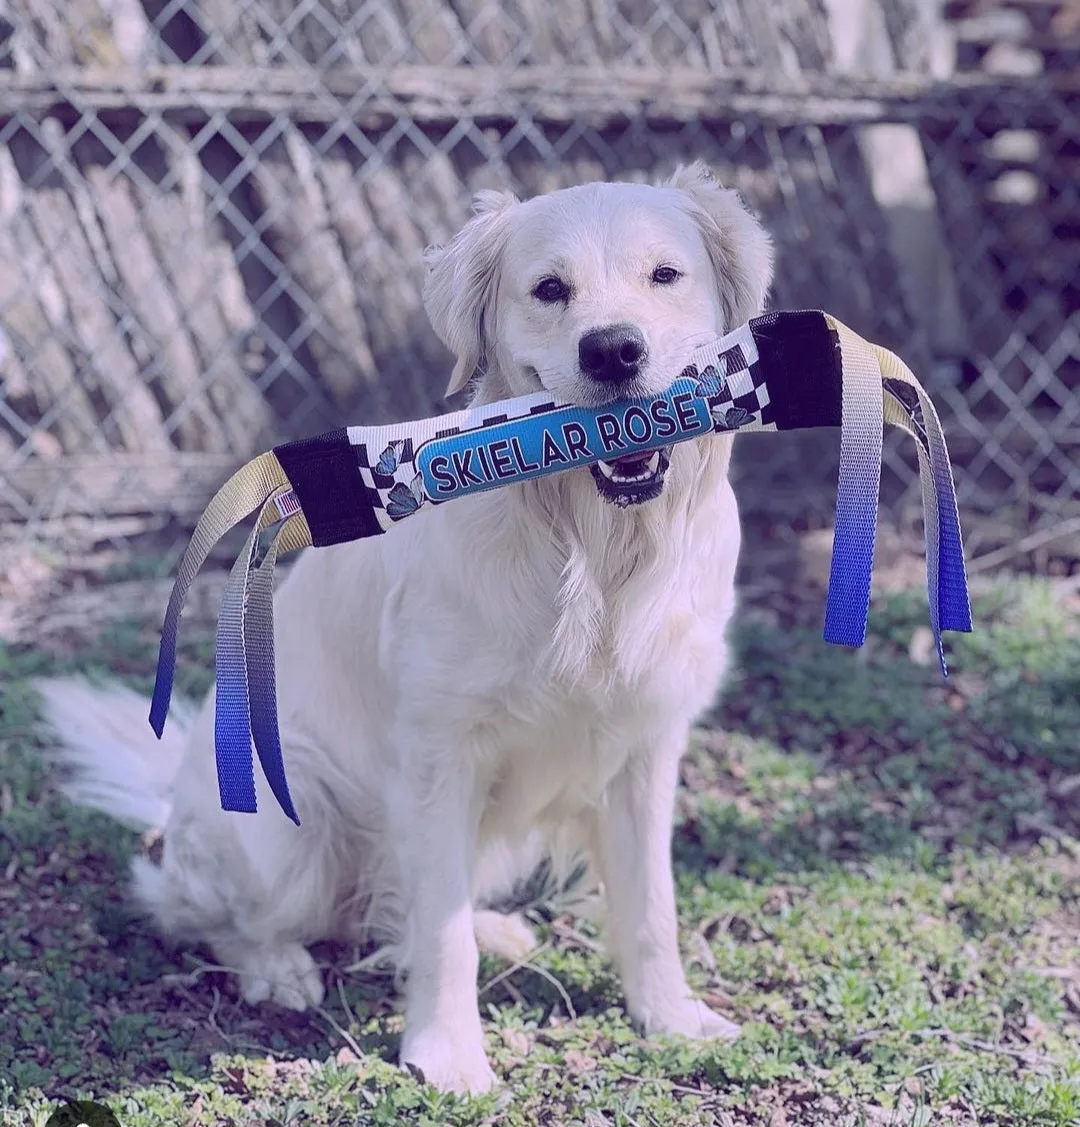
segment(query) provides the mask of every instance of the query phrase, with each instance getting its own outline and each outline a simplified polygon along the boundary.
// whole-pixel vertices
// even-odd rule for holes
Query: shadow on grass
[[[737,670],[685,763],[685,820],[675,848],[680,864],[691,870],[723,869],[759,879],[891,856],[928,867],[955,849],[1018,849],[1046,835],[1072,847],[1080,825],[1073,787],[1080,783],[1080,617],[1066,613],[1045,585],[1014,582],[975,601],[976,634],[946,635],[951,675],[944,681],[936,664],[918,664],[909,657],[916,631],[924,631],[925,604],[919,595],[893,596],[872,614],[868,645],[856,652],[825,645],[817,632],[798,626],[784,631],[756,622],[742,623],[734,637]]]

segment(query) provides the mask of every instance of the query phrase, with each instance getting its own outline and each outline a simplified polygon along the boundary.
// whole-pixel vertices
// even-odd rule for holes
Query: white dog
[[[440,1088],[480,1093],[495,1081],[485,1055],[477,998],[478,941],[521,953],[533,942],[524,922],[483,910],[545,857],[587,852],[604,887],[609,945],[622,977],[628,1011],[646,1033],[729,1038],[739,1029],[692,997],[680,962],[670,849],[677,768],[694,719],[711,704],[721,682],[740,533],[736,502],[727,479],[731,438],[710,436],[653,454],[518,484],[426,510],[386,536],[305,553],[276,597],[277,678],[286,765],[302,827],[291,824],[262,785],[258,815],[223,814],[216,790],[212,695],[183,735],[175,717],[160,746],[147,727],[145,703],[123,690],[99,692],[69,681],[45,684],[46,707],[74,773],[74,794],[132,823],[165,827],[162,863],[136,862],[136,892],[169,936],[208,943],[219,962],[238,971],[243,998],[301,1009],[321,1003],[324,986],[306,945],[325,937],[375,937],[392,946],[407,985],[401,1058]],[[564,400],[588,404],[664,391],[700,344],[760,313],[771,274],[771,246],[759,224],[697,164],[659,186],[598,182],[519,202],[509,194],[482,193],[471,221],[446,247],[430,252],[425,304],[435,329],[456,356],[449,392],[474,384],[474,403],[548,389]]]

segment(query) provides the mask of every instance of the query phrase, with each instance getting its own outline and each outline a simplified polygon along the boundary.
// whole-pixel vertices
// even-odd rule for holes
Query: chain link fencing
[[[162,573],[213,490],[237,464],[273,443],[346,423],[422,416],[439,410],[450,359],[429,328],[420,301],[423,247],[446,240],[465,220],[476,189],[509,187],[523,196],[590,179],[651,179],[699,157],[743,193],[773,234],[779,251],[773,306],[823,308],[906,357],[944,412],[970,548],[1061,571],[1080,568],[1080,96],[1077,10],[1055,0],[938,9],[930,0],[785,0],[769,6],[719,0],[0,0],[0,550],[80,558],[99,549],[143,554],[154,537]],[[741,438],[736,468],[747,517],[795,528],[828,522],[835,488],[836,435]],[[894,435],[888,440],[882,498],[891,517],[910,522],[918,498],[915,454]]]

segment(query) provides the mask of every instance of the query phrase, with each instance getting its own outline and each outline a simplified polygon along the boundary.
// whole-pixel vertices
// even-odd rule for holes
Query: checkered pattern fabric
[[[364,442],[354,446],[362,480],[381,528],[386,531],[401,517],[390,514],[400,512],[403,516],[409,505],[406,495],[413,496],[413,484],[417,475],[413,442],[410,438],[393,439],[381,450],[372,452]],[[391,494],[402,499],[401,509],[391,503]],[[418,499],[417,507],[423,502]]]
[[[710,391],[716,382],[720,388],[707,398],[716,432],[744,429],[759,431],[776,431],[769,393],[754,337],[748,325],[714,343],[695,350],[693,364],[684,374],[696,379]]]

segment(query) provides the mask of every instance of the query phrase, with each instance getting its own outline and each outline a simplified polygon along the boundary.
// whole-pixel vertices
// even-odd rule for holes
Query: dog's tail
[[[131,689],[115,684],[99,688],[82,679],[40,680],[36,685],[42,697],[44,718],[55,740],[51,755],[62,771],[61,789],[76,803],[99,809],[138,831],[164,827],[170,812],[172,787],[184,752],[186,736],[195,715],[191,705],[175,704],[162,740],[158,742],[148,722],[148,701]]]

